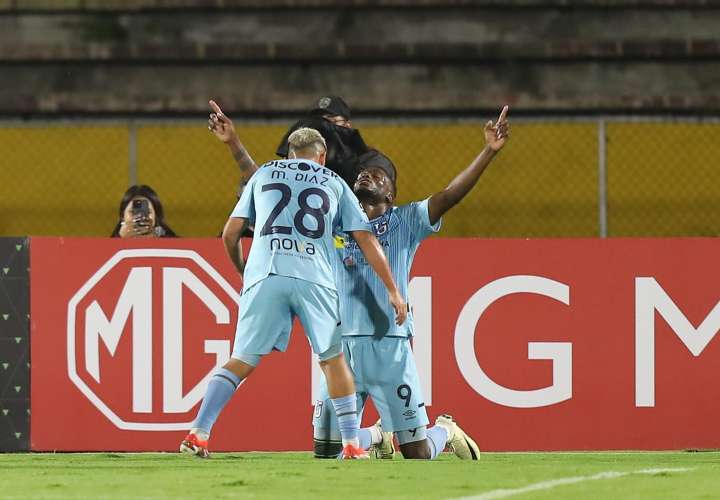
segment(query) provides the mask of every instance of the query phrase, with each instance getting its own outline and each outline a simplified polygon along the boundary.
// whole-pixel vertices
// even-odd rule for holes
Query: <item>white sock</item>
[[[344,447],[348,445],[352,445],[355,448],[359,448],[360,444],[359,445],[359,440],[356,436],[355,438],[347,439],[342,439],[343,448]]]
[[[454,436],[454,430],[452,426],[444,423],[445,422],[436,421],[435,424],[436,426],[440,427],[446,431],[447,435],[447,441],[453,440]]]
[[[195,434],[201,441],[205,441],[209,439],[209,433],[199,428],[192,428],[189,432]]]
[[[379,429],[374,425],[367,428],[366,429],[370,432],[371,438],[371,444],[378,444],[382,442],[382,435]]]

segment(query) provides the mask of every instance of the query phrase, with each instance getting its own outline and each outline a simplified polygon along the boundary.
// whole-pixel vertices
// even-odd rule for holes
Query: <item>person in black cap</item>
[[[349,186],[353,186],[359,172],[358,163],[358,157],[367,152],[368,148],[359,131],[352,127],[351,116],[351,109],[340,96],[322,96],[315,104],[309,113],[290,127],[281,141],[275,153],[279,156],[285,158],[288,153],[287,139],[292,132],[301,127],[309,127],[318,130],[325,139],[328,147],[327,154],[326,167],[338,174]]]
[[[318,115],[335,125],[348,128],[352,128],[351,117],[351,109],[341,97],[337,96],[324,96],[318,100],[315,108],[310,111],[310,115]]]

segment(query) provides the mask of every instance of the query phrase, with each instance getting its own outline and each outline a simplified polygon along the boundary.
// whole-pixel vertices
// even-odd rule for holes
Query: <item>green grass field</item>
[[[309,453],[217,453],[208,461],[177,454],[128,454],[110,453],[86,454],[0,454],[0,499],[46,498],[50,499],[71,498],[201,498],[206,499],[229,498],[406,498],[439,499],[462,498],[532,498],[553,499],[602,498],[623,499],[652,498],[682,499],[693,498],[720,499],[720,453],[708,452],[632,453],[485,453],[479,462],[461,461],[448,454],[432,462],[407,461],[401,459],[342,462],[331,460],[314,460]]]

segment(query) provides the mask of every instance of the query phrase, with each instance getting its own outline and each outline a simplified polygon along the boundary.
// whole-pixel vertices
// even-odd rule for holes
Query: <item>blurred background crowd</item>
[[[483,148],[482,125],[508,103],[514,136],[470,196],[445,219],[443,237],[716,236],[720,223],[720,2],[709,0],[109,0],[0,0],[0,236],[41,235],[98,236],[120,235],[125,212],[133,198],[124,196],[130,185],[149,185],[162,201],[160,212],[151,198],[152,227],[139,228],[142,235],[202,237],[217,236],[235,202],[241,174],[227,148],[207,130],[208,99],[215,99],[232,119],[242,141],[258,164],[272,159],[287,128],[326,95],[341,95],[352,109],[352,126],[360,130],[366,143],[387,153],[398,168],[398,203],[422,198],[442,188]]]

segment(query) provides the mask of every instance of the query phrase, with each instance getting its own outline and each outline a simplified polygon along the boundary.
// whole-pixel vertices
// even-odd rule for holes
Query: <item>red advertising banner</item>
[[[417,332],[414,347],[430,417],[450,412],[485,450],[562,450],[720,448],[720,434],[714,428],[720,417],[720,344],[711,340],[720,328],[720,272],[711,263],[720,246],[715,239],[510,240],[432,239],[422,244],[412,272],[411,293]],[[31,245],[31,321],[32,394],[31,441],[33,450],[175,450],[197,411],[209,373],[230,355],[235,328],[239,279],[224,254],[219,240],[174,239],[130,242],[105,239],[33,238]],[[297,327],[288,352],[269,355],[249,380],[242,385],[213,430],[212,450],[310,450],[312,445],[311,412],[311,362],[308,344]]]
[[[175,450],[196,414],[210,373],[229,358],[234,338],[240,278],[225,255],[220,240],[167,239],[130,241],[107,239],[33,238],[31,244],[31,357],[32,361],[31,432],[32,450]],[[287,354],[268,356],[229,405],[214,430],[219,439],[213,441],[214,449],[304,449],[311,440],[310,357],[305,339],[295,334]],[[265,429],[285,427],[287,419],[297,423],[298,431],[279,435],[268,443]],[[286,404],[285,412],[267,411]]]

